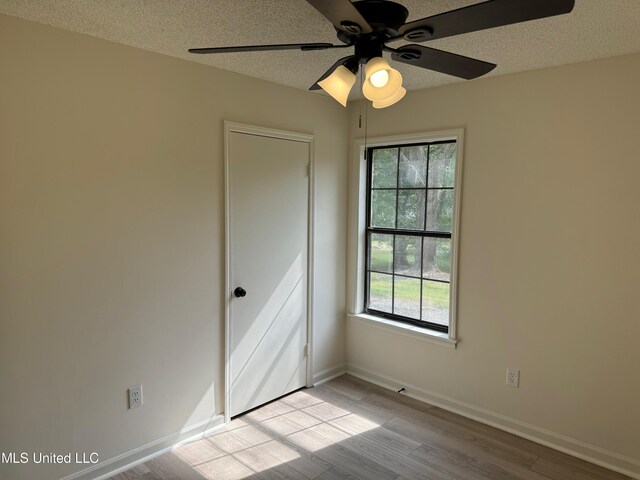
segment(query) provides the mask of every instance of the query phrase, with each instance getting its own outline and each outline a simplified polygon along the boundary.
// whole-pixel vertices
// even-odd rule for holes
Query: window
[[[454,224],[456,176],[456,140],[405,145],[379,146],[367,149],[367,206],[366,223],[365,312],[444,332],[449,332],[451,295],[453,243],[452,234]]]

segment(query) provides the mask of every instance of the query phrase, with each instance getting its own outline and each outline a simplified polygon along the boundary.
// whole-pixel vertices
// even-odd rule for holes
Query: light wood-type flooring
[[[616,480],[629,478],[494,428],[368,383],[349,375],[345,375],[315,388],[300,390],[236,418],[227,426],[207,438],[185,445],[116,476],[112,480],[168,480],[243,479],[286,480],[302,479],[329,480],[391,480],[414,479],[449,480]]]

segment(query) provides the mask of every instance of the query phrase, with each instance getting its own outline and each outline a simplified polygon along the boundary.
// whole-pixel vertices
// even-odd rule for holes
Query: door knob
[[[241,287],[237,287],[236,289],[235,287],[233,294],[234,292],[235,297],[245,297],[247,292]]]

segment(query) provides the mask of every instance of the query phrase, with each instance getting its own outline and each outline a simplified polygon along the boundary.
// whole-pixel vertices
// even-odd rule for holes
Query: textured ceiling
[[[298,42],[338,42],[331,24],[304,0],[0,0],[0,12],[140,48],[210,65],[305,90],[338,58],[347,55],[348,50],[300,52],[296,51],[207,55],[192,55],[185,52],[188,48],[199,47]],[[640,0],[576,0],[575,10],[570,14],[428,42],[429,46],[495,63],[499,66],[488,75],[499,75],[631,53],[640,52]],[[409,21],[479,2],[475,0],[395,0],[409,8]],[[402,72],[407,89],[411,90],[462,81],[454,77],[400,64],[393,64]]]

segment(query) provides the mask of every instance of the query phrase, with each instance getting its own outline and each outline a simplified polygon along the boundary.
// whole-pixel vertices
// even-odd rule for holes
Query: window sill
[[[388,319],[382,318],[367,314],[362,313],[360,314],[347,314],[348,321],[359,324],[365,325],[387,331],[394,334],[410,337],[414,339],[439,345],[448,348],[456,348],[458,340],[449,338],[446,333],[436,331]]]

